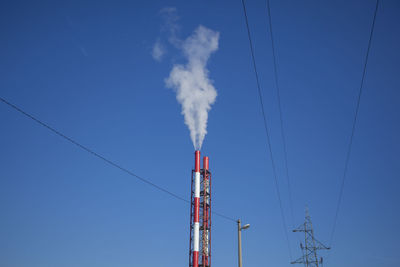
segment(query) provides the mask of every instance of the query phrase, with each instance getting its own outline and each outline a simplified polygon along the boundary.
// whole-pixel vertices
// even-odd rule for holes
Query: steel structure
[[[308,208],[306,208],[305,222],[298,228],[293,230],[293,232],[304,232],[305,238],[304,243],[305,243],[304,247],[301,242],[300,245],[303,256],[296,260],[290,263],[293,264],[303,264],[307,267],[318,267],[323,266],[323,258],[318,258],[317,251],[318,250],[326,249],[327,250],[331,248],[325,246],[314,237],[314,233],[310,215],[309,214]]]
[[[190,224],[189,262],[189,267],[207,267],[211,266],[211,173],[209,170],[209,157],[203,157],[203,168],[200,168],[200,151],[195,151],[195,167],[192,171],[191,186]]]

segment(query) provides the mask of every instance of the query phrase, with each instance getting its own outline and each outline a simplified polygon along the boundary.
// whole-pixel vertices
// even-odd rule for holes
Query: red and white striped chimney
[[[210,240],[209,231],[209,220],[210,198],[209,200],[210,194],[210,184],[208,172],[209,168],[209,156],[208,158],[207,156],[203,158],[203,167],[204,171],[203,180],[203,185],[204,189],[203,200],[204,207],[203,208],[203,252],[202,259],[203,265],[208,266],[209,266],[209,244]]]
[[[199,239],[199,229],[200,227],[199,222],[200,190],[200,151],[196,150],[195,153],[195,172],[194,187],[195,185],[194,192],[194,223],[193,244],[193,267],[198,267],[199,251],[200,240]]]

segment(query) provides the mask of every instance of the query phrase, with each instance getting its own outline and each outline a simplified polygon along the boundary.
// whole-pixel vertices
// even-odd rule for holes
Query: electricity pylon
[[[298,228],[293,230],[293,232],[304,232],[305,234],[304,246],[300,242],[300,248],[301,246],[303,256],[296,260],[290,263],[293,264],[303,264],[307,267],[319,267],[323,265],[323,258],[318,258],[317,254],[317,250],[327,249],[325,250],[331,249],[315,239],[312,224],[311,219],[307,206],[306,208],[305,222]]]

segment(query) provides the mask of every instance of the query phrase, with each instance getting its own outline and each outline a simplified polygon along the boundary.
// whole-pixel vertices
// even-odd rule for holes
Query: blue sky
[[[202,149],[203,155],[208,155],[213,176],[213,209],[252,225],[243,235],[243,260],[245,266],[289,266],[290,258],[285,238],[264,131],[242,8],[240,1],[72,1],[68,2],[42,1],[3,1],[0,5],[0,95],[60,131],[126,168],[189,200],[190,174],[193,164],[193,146],[174,92],[164,84],[174,64],[185,64],[186,60],[181,51],[169,42],[161,9],[175,7],[179,16],[177,38],[186,39],[200,24],[219,33],[219,49],[211,56],[207,66],[218,96],[209,114],[208,131]],[[0,265],[9,267],[86,266],[184,266],[188,264],[189,214],[188,206],[106,164],[1,103],[0,108],[1,185],[0,190]],[[309,207],[318,240],[328,243],[332,226],[374,9],[376,1],[270,1],[275,41],[294,210],[294,222],[290,216],[290,207],[284,169],[282,144],[265,1],[248,1],[247,6],[267,116],[270,125],[272,145],[288,230],[303,223],[305,204]],[[400,217],[398,211],[400,200],[398,192],[400,116],[399,110],[400,6],[397,1],[383,0],[379,6],[345,189],[331,253],[324,266],[399,266]],[[236,224],[214,215],[212,229],[212,265],[217,266],[233,266],[237,264]],[[300,256],[299,235],[289,232],[292,260]],[[152,48],[158,40],[166,50],[160,61],[152,59]]]

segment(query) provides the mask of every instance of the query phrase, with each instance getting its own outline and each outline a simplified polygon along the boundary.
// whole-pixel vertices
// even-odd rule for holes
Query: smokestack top
[[[200,172],[200,152],[201,151],[197,150],[195,152],[195,172]]]
[[[208,170],[209,168],[209,157],[205,156],[203,159],[203,166],[204,170]]]

